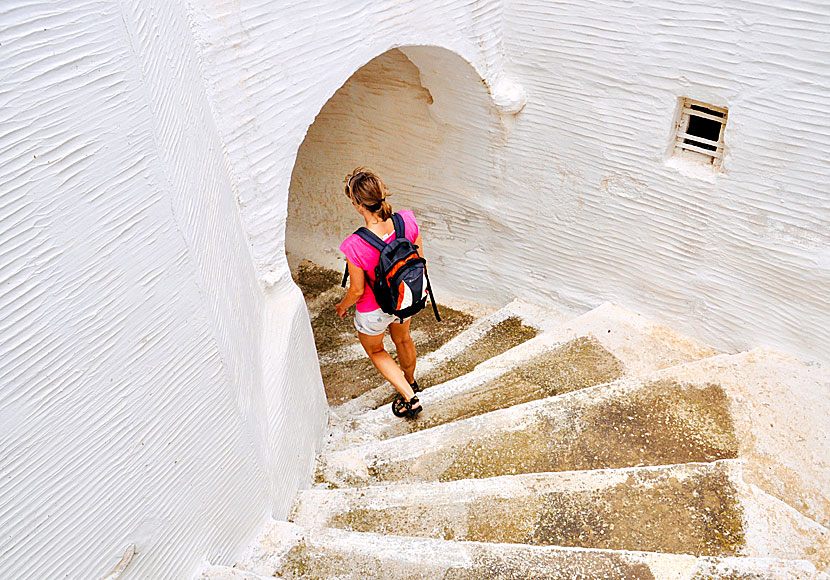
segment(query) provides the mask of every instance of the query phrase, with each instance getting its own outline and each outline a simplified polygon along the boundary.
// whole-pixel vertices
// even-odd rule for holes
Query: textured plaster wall
[[[399,196],[391,201],[424,215],[428,244],[439,250],[434,255],[437,285],[479,300],[502,302],[515,295],[543,303],[553,301],[582,311],[608,299],[653,316],[728,351],[765,344],[810,360],[828,361],[825,345],[830,337],[830,163],[830,49],[830,7],[816,2],[742,2],[726,8],[714,2],[688,7],[671,3],[509,2],[504,5],[503,74],[526,89],[528,103],[516,117],[487,118],[495,103],[478,93],[482,87],[439,49],[402,48],[417,71],[386,54],[355,74],[322,109],[299,153],[289,203],[288,249],[334,266],[336,242],[360,223],[342,205],[340,181],[345,171],[360,162],[378,167]],[[680,97],[689,97],[729,108],[724,172],[670,158],[673,125]],[[431,104],[418,95],[439,93],[448,85],[448,100]],[[331,44],[346,53],[349,44],[334,37]]]
[[[453,0],[354,2],[319,0],[290,5],[263,1],[246,3],[193,0],[194,31],[202,54],[208,92],[233,171],[234,183],[253,254],[260,278],[273,271],[281,283],[290,283],[285,255],[285,229],[289,184],[297,153],[311,123],[332,95],[363,65],[395,46],[439,45],[463,57],[498,94],[509,102],[510,84],[503,74],[501,34],[502,2],[494,0],[461,1]]]
[[[828,227],[830,76],[827,43],[830,8],[810,1],[705,3],[688,8],[663,0],[648,3],[451,0],[280,3],[271,1],[8,0],[0,6],[0,329],[0,530],[0,576],[103,578],[132,542],[140,552],[122,578],[184,578],[204,559],[227,564],[268,515],[284,515],[295,487],[304,481],[325,414],[308,318],[286,261],[286,217],[329,205],[337,218],[306,223],[309,232],[322,223],[321,241],[336,240],[356,226],[340,196],[343,165],[371,163],[387,174],[398,204],[420,212],[439,284],[474,298],[502,302],[514,295],[586,308],[609,299],[660,318],[719,346],[736,349],[760,343],[826,362],[830,269]],[[666,163],[675,106],[682,95],[730,107],[724,174],[705,178]],[[405,47],[371,64],[387,71],[345,87],[320,118],[349,120],[365,148],[340,126],[341,143],[327,143],[314,127],[297,170],[312,176],[315,155],[327,177],[296,184],[289,204],[290,177],[307,131],[332,96],[365,64],[397,47]],[[334,157],[349,148],[348,164]]]
[[[148,1],[25,1],[0,4],[0,408],[0,577],[7,579],[75,578],[95,580],[106,577],[132,543],[139,552],[121,578],[181,579],[189,576],[203,560],[230,560],[269,516],[283,513],[299,482],[306,480],[326,410],[314,354],[305,340],[307,317],[295,293],[277,298],[278,308],[268,301],[254,269],[229,175],[229,168],[207,99],[187,12],[176,3]]]
[[[753,0],[725,3],[710,1],[690,5],[666,1],[647,2],[548,2],[506,2],[504,39],[511,72],[527,89],[528,105],[518,118],[505,155],[506,191],[521,192],[504,222],[522,236],[532,228],[526,224],[540,214],[554,221],[547,238],[554,249],[553,254],[521,253],[530,260],[528,268],[548,280],[530,290],[541,299],[548,296],[586,307],[608,298],[637,311],[654,315],[717,346],[735,350],[762,344],[808,358],[830,362],[826,346],[830,337],[830,75],[830,6],[826,2]],[[678,97],[689,97],[729,108],[724,171],[712,180],[687,175],[665,161]],[[518,258],[520,250],[504,257]]]

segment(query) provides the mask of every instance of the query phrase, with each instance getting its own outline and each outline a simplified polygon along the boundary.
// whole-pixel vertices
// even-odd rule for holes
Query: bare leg
[[[383,345],[383,334],[375,336],[368,335],[358,332],[359,339],[364,349],[377,369],[392,385],[404,398],[407,402],[414,396],[414,392],[406,380],[402,371],[391,357],[386,351]]]
[[[405,378],[409,384],[415,381],[414,375],[416,364],[416,351],[414,343],[410,335],[410,327],[411,319],[410,319],[401,324],[393,323],[389,327],[391,337],[396,346],[399,363]]]

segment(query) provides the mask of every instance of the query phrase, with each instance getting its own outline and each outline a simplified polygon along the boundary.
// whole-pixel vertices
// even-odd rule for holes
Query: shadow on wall
[[[412,209],[419,218],[435,287],[468,288],[467,297],[491,296],[494,301],[503,300],[505,292],[493,275],[494,262],[488,256],[493,244],[485,245],[492,221],[488,215],[498,207],[504,192],[498,186],[496,152],[504,145],[504,129],[485,83],[468,63],[450,50],[434,47],[409,47],[387,51],[360,68],[330,99],[317,116],[299,150],[290,185],[286,239],[286,253],[293,271],[304,258],[326,267],[342,269],[343,259],[337,248],[342,240],[363,223],[343,193],[345,175],[357,166],[369,166],[380,174],[390,188],[392,209]],[[451,267],[452,258],[465,259],[464,269]]]

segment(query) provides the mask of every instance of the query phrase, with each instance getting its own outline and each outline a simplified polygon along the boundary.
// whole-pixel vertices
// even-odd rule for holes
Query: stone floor
[[[825,526],[830,508],[822,492],[827,470],[791,445],[792,454],[774,455],[778,431],[758,422],[752,388],[763,394],[774,378],[779,389],[791,381],[827,380],[798,362],[764,350],[736,354],[722,353],[608,303],[573,319],[517,301],[482,316],[442,307],[445,322],[436,323],[428,309],[413,320],[413,336],[418,350],[423,412],[414,420],[396,419],[388,408],[394,389],[379,377],[359,347],[350,321],[336,318],[333,307],[342,294],[339,274],[305,263],[295,274],[309,305],[331,412],[329,433],[318,461],[313,487],[298,494],[288,521],[272,522],[234,568],[215,566],[203,572],[202,579],[259,578],[357,579],[404,578],[455,580],[478,578],[513,579],[825,579],[830,562],[830,532]],[[791,427],[788,437],[809,436],[816,428],[807,412],[803,425]]]

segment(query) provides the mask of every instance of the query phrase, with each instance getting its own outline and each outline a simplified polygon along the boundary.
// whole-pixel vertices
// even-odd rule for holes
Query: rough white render
[[[636,311],[651,314],[718,347],[742,350],[758,344],[778,348],[808,359],[829,360],[826,346],[830,337],[830,111],[830,6],[826,2],[754,0],[725,3],[713,1],[691,4],[661,1],[643,3],[609,2],[546,3],[543,11],[532,2],[509,2],[504,35],[512,73],[526,86],[530,100],[517,122],[506,156],[508,190],[528,192],[527,210],[511,212],[511,225],[533,216],[530,207],[555,220],[554,259],[538,258],[531,267],[543,273],[560,298],[577,303],[593,302],[597,293]],[[729,108],[724,169],[712,182],[689,176],[666,163],[676,103],[683,96]]]
[[[330,0],[289,3],[260,0],[5,0],[0,6],[0,461],[0,577],[104,579],[133,544],[138,553],[120,579],[185,578],[204,560],[227,565],[269,516],[281,517],[306,477],[326,413],[306,309],[290,278],[285,250],[305,245],[305,255],[334,266],[333,244],[357,225],[342,195],[342,176],[356,164],[372,164],[388,177],[397,207],[410,206],[421,218],[438,287],[497,304],[516,296],[583,309],[611,299],[726,349],[762,344],[825,363],[830,319],[830,202],[830,68],[830,7],[820,1],[701,3],[689,7],[672,2],[440,0],[353,2]],[[666,162],[678,97],[691,97],[729,108],[724,173],[712,176]],[[326,142],[312,124],[320,111],[352,127]],[[314,236],[306,241],[293,233],[304,227]]]
[[[406,47],[383,54],[355,73],[322,108],[299,152],[291,186],[286,244],[291,262],[307,256],[329,266],[341,265],[336,244],[360,223],[341,193],[343,176],[357,164],[373,165],[390,183],[393,206],[413,208],[425,224],[425,242],[438,288],[501,304],[515,296],[584,310],[608,299],[652,316],[730,352],[765,344],[810,360],[828,361],[825,345],[830,337],[830,163],[830,48],[830,6],[812,2],[744,2],[725,9],[715,1],[689,7],[672,3],[505,2],[502,59],[484,55],[484,72],[502,65],[505,75],[526,88],[527,104],[516,116],[500,114],[473,67],[442,48]],[[724,171],[671,158],[674,122],[682,96],[729,108]],[[347,41],[333,34],[338,59],[348,54]]]
[[[285,513],[298,484],[307,479],[326,408],[300,291],[262,291],[248,248],[219,135],[206,94],[186,11],[171,2],[33,1],[0,4],[0,333],[0,577],[6,579],[63,578],[100,580],[113,570],[132,544],[138,552],[121,578],[182,579],[204,560],[229,561],[271,515]]]

